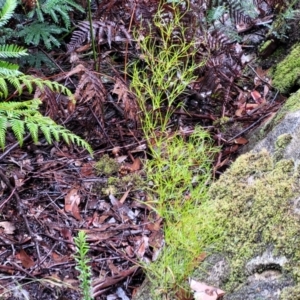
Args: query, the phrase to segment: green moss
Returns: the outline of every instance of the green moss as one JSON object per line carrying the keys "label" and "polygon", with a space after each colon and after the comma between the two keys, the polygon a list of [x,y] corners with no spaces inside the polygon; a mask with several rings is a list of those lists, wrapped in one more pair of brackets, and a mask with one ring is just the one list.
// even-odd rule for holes
{"label": "green moss", "polygon": [[140,175],[136,173],[132,173],[125,176],[116,176],[108,177],[107,181],[99,182],[95,182],[93,186],[93,192],[98,193],[96,194],[111,195],[109,194],[118,195],[122,194],[125,192],[129,189],[137,189],[141,188],[146,185],[144,180]]}
{"label": "green moss", "polygon": [[280,92],[285,93],[289,92],[291,88],[295,86],[300,85],[300,46],[298,43],[292,50],[290,54],[282,61],[278,64],[272,72],[273,79],[272,83]]}
{"label": "green moss", "polygon": [[277,161],[281,160],[283,157],[285,149],[288,146],[292,139],[292,135],[290,134],[283,134],[279,136],[278,137],[275,143],[275,147],[274,160]]}
{"label": "green moss", "polygon": [[277,150],[285,149],[290,142],[291,142],[292,138],[293,137],[289,134],[281,134],[283,135],[278,136],[277,140],[275,144],[276,151]]}
{"label": "green moss", "polygon": [[115,159],[111,158],[107,155],[103,155],[103,157],[95,164],[95,168],[97,175],[102,175],[109,176],[117,173],[119,169],[120,165],[118,163]]}
{"label": "green moss", "polygon": [[298,285],[294,287],[288,287],[284,289],[280,296],[280,299],[283,300],[292,300],[299,299],[300,291],[300,285]]}
{"label": "green moss", "polygon": [[300,239],[299,235],[300,229],[299,217],[292,212],[290,200],[299,195],[299,183],[298,174],[294,172],[294,163],[289,160],[282,160],[276,163],[266,150],[258,154],[250,153],[240,156],[230,169],[223,174],[220,179],[210,187],[210,197],[214,202],[216,209],[215,215],[217,226],[224,229],[224,241],[221,247],[223,252],[227,253],[230,258],[231,276],[225,288],[231,291],[239,281],[247,276],[245,272],[245,264],[250,258],[263,253],[268,245],[274,245],[274,255],[284,255],[292,259],[286,269],[295,271],[295,267],[299,266],[300,252]]}
{"label": "green moss", "polygon": [[[265,123],[256,135],[254,143],[259,141],[266,137],[267,134],[289,113],[295,112],[296,111],[300,109],[300,90],[298,90],[298,91],[290,96],[282,107],[277,113],[277,114]],[[254,139],[253,135],[251,138]]]}
{"label": "green moss", "polygon": [[270,44],[274,42],[273,40],[268,40],[265,42],[261,45],[260,44],[259,51],[260,52],[261,52],[265,51]]}
{"label": "green moss", "polygon": [[290,96],[283,106],[278,112],[275,118],[274,119],[274,124],[278,124],[285,116],[287,113],[294,112],[300,109],[300,90],[298,90],[298,91]]}

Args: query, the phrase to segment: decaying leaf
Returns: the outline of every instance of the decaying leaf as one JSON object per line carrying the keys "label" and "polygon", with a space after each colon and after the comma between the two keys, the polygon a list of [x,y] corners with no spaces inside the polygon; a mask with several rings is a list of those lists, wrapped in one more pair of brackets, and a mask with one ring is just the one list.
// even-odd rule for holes
{"label": "decaying leaf", "polygon": [[190,285],[191,289],[195,291],[194,298],[196,300],[216,300],[221,298],[225,293],[223,290],[210,286],[205,283],[201,282],[198,282],[192,279],[191,281],[190,279]]}
{"label": "decaying leaf", "polygon": [[79,205],[80,201],[80,197],[78,194],[78,190],[76,189],[71,189],[68,193],[65,198],[65,211],[72,214],[77,220],[81,220],[81,218],[78,205]]}
{"label": "decaying leaf", "polygon": [[147,236],[143,236],[141,240],[139,241],[138,246],[136,253],[139,258],[143,258],[144,255],[149,246],[149,238]]}
{"label": "decaying leaf", "polygon": [[22,266],[27,269],[28,268],[32,267],[35,264],[31,257],[24,251],[26,250],[21,249],[20,252],[19,251],[16,255],[16,258],[21,261]]}
{"label": "decaying leaf", "polygon": [[7,234],[13,234],[15,229],[16,229],[14,225],[15,224],[10,223],[12,222],[2,221],[4,222],[0,222],[0,227],[4,228],[4,233]]}
{"label": "decaying leaf", "polygon": [[242,137],[237,137],[239,138],[234,139],[234,142],[235,144],[244,145],[248,143],[248,140],[247,139]]}

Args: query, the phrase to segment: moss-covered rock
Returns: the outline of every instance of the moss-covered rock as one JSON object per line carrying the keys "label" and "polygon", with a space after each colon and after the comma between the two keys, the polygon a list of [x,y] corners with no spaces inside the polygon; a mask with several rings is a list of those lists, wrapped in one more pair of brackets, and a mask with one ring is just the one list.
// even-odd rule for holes
{"label": "moss-covered rock", "polygon": [[[291,140],[292,148],[298,147],[298,136],[300,139],[300,89],[297,92],[291,95],[279,111],[270,119],[261,126],[247,136],[249,143],[242,148],[242,153],[245,153],[256,148],[256,152],[262,150],[260,149],[266,148],[269,152],[273,153],[276,149],[275,143],[280,135],[284,135],[287,134],[291,136],[292,140],[294,139],[295,143]],[[291,156],[288,158],[296,158]]]}
{"label": "moss-covered rock", "polygon": [[296,44],[293,48],[288,56],[276,66],[272,72],[273,79],[272,83],[280,92],[284,93],[288,93],[292,88],[296,86],[300,86],[300,44]]}
{"label": "moss-covered rock", "polygon": [[[240,297],[240,290],[237,294],[236,290],[240,285],[244,290],[246,281],[250,290],[255,286],[275,287],[283,289],[288,286],[298,282],[300,278],[300,218],[296,208],[300,194],[300,179],[299,171],[295,168],[293,160],[284,159],[277,161],[265,150],[258,153],[251,152],[240,156],[232,166],[210,188],[210,197],[214,204],[216,225],[224,230],[223,244],[217,245],[218,253],[222,253],[229,265],[230,270],[226,279],[223,278],[219,287]],[[202,280],[206,280],[209,276],[210,270],[203,271],[205,265],[202,265],[200,273],[194,273]],[[262,274],[269,274],[270,270],[275,277],[271,280],[255,280]],[[282,140],[289,141],[283,135],[278,145],[282,146]],[[225,299],[240,299],[233,296]],[[280,290],[278,296],[269,299],[279,299]],[[249,281],[250,277],[252,278],[251,285]]]}

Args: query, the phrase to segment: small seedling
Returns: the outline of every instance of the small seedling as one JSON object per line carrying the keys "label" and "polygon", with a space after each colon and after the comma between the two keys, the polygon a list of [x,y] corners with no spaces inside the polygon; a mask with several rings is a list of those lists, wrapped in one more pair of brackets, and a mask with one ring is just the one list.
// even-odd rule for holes
{"label": "small seedling", "polygon": [[74,238],[74,240],[76,248],[76,253],[74,256],[77,265],[76,266],[76,270],[80,271],[79,279],[81,283],[80,285],[82,292],[83,296],[83,300],[92,300],[91,293],[91,278],[92,274],[91,271],[91,267],[87,264],[89,264],[90,260],[87,256],[89,250],[89,246],[86,240],[87,239],[86,234],[84,231],[78,231],[78,236]]}

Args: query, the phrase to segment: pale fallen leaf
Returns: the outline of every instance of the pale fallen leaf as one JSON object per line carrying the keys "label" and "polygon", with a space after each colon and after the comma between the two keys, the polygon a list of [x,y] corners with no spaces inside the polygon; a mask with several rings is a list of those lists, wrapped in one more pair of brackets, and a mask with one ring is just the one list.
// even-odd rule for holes
{"label": "pale fallen leaf", "polygon": [[77,220],[81,220],[81,218],[78,205],[79,205],[80,201],[80,197],[78,194],[78,190],[76,189],[71,189],[68,193],[65,198],[65,211],[71,213]]}
{"label": "pale fallen leaf", "polygon": [[201,282],[198,282],[192,279],[190,281],[190,285],[191,289],[195,291],[194,298],[196,300],[216,300],[222,297],[225,293],[224,291],[214,287],[210,286],[205,283]]}
{"label": "pale fallen leaf", "polygon": [[10,223],[12,222],[2,221],[4,222],[0,222],[0,227],[4,228],[4,233],[7,234],[13,234],[15,229],[16,229],[14,225],[15,224]]}
{"label": "pale fallen leaf", "polygon": [[127,155],[121,155],[123,156],[118,156],[116,159],[117,162],[120,163],[124,162],[128,157]]}

